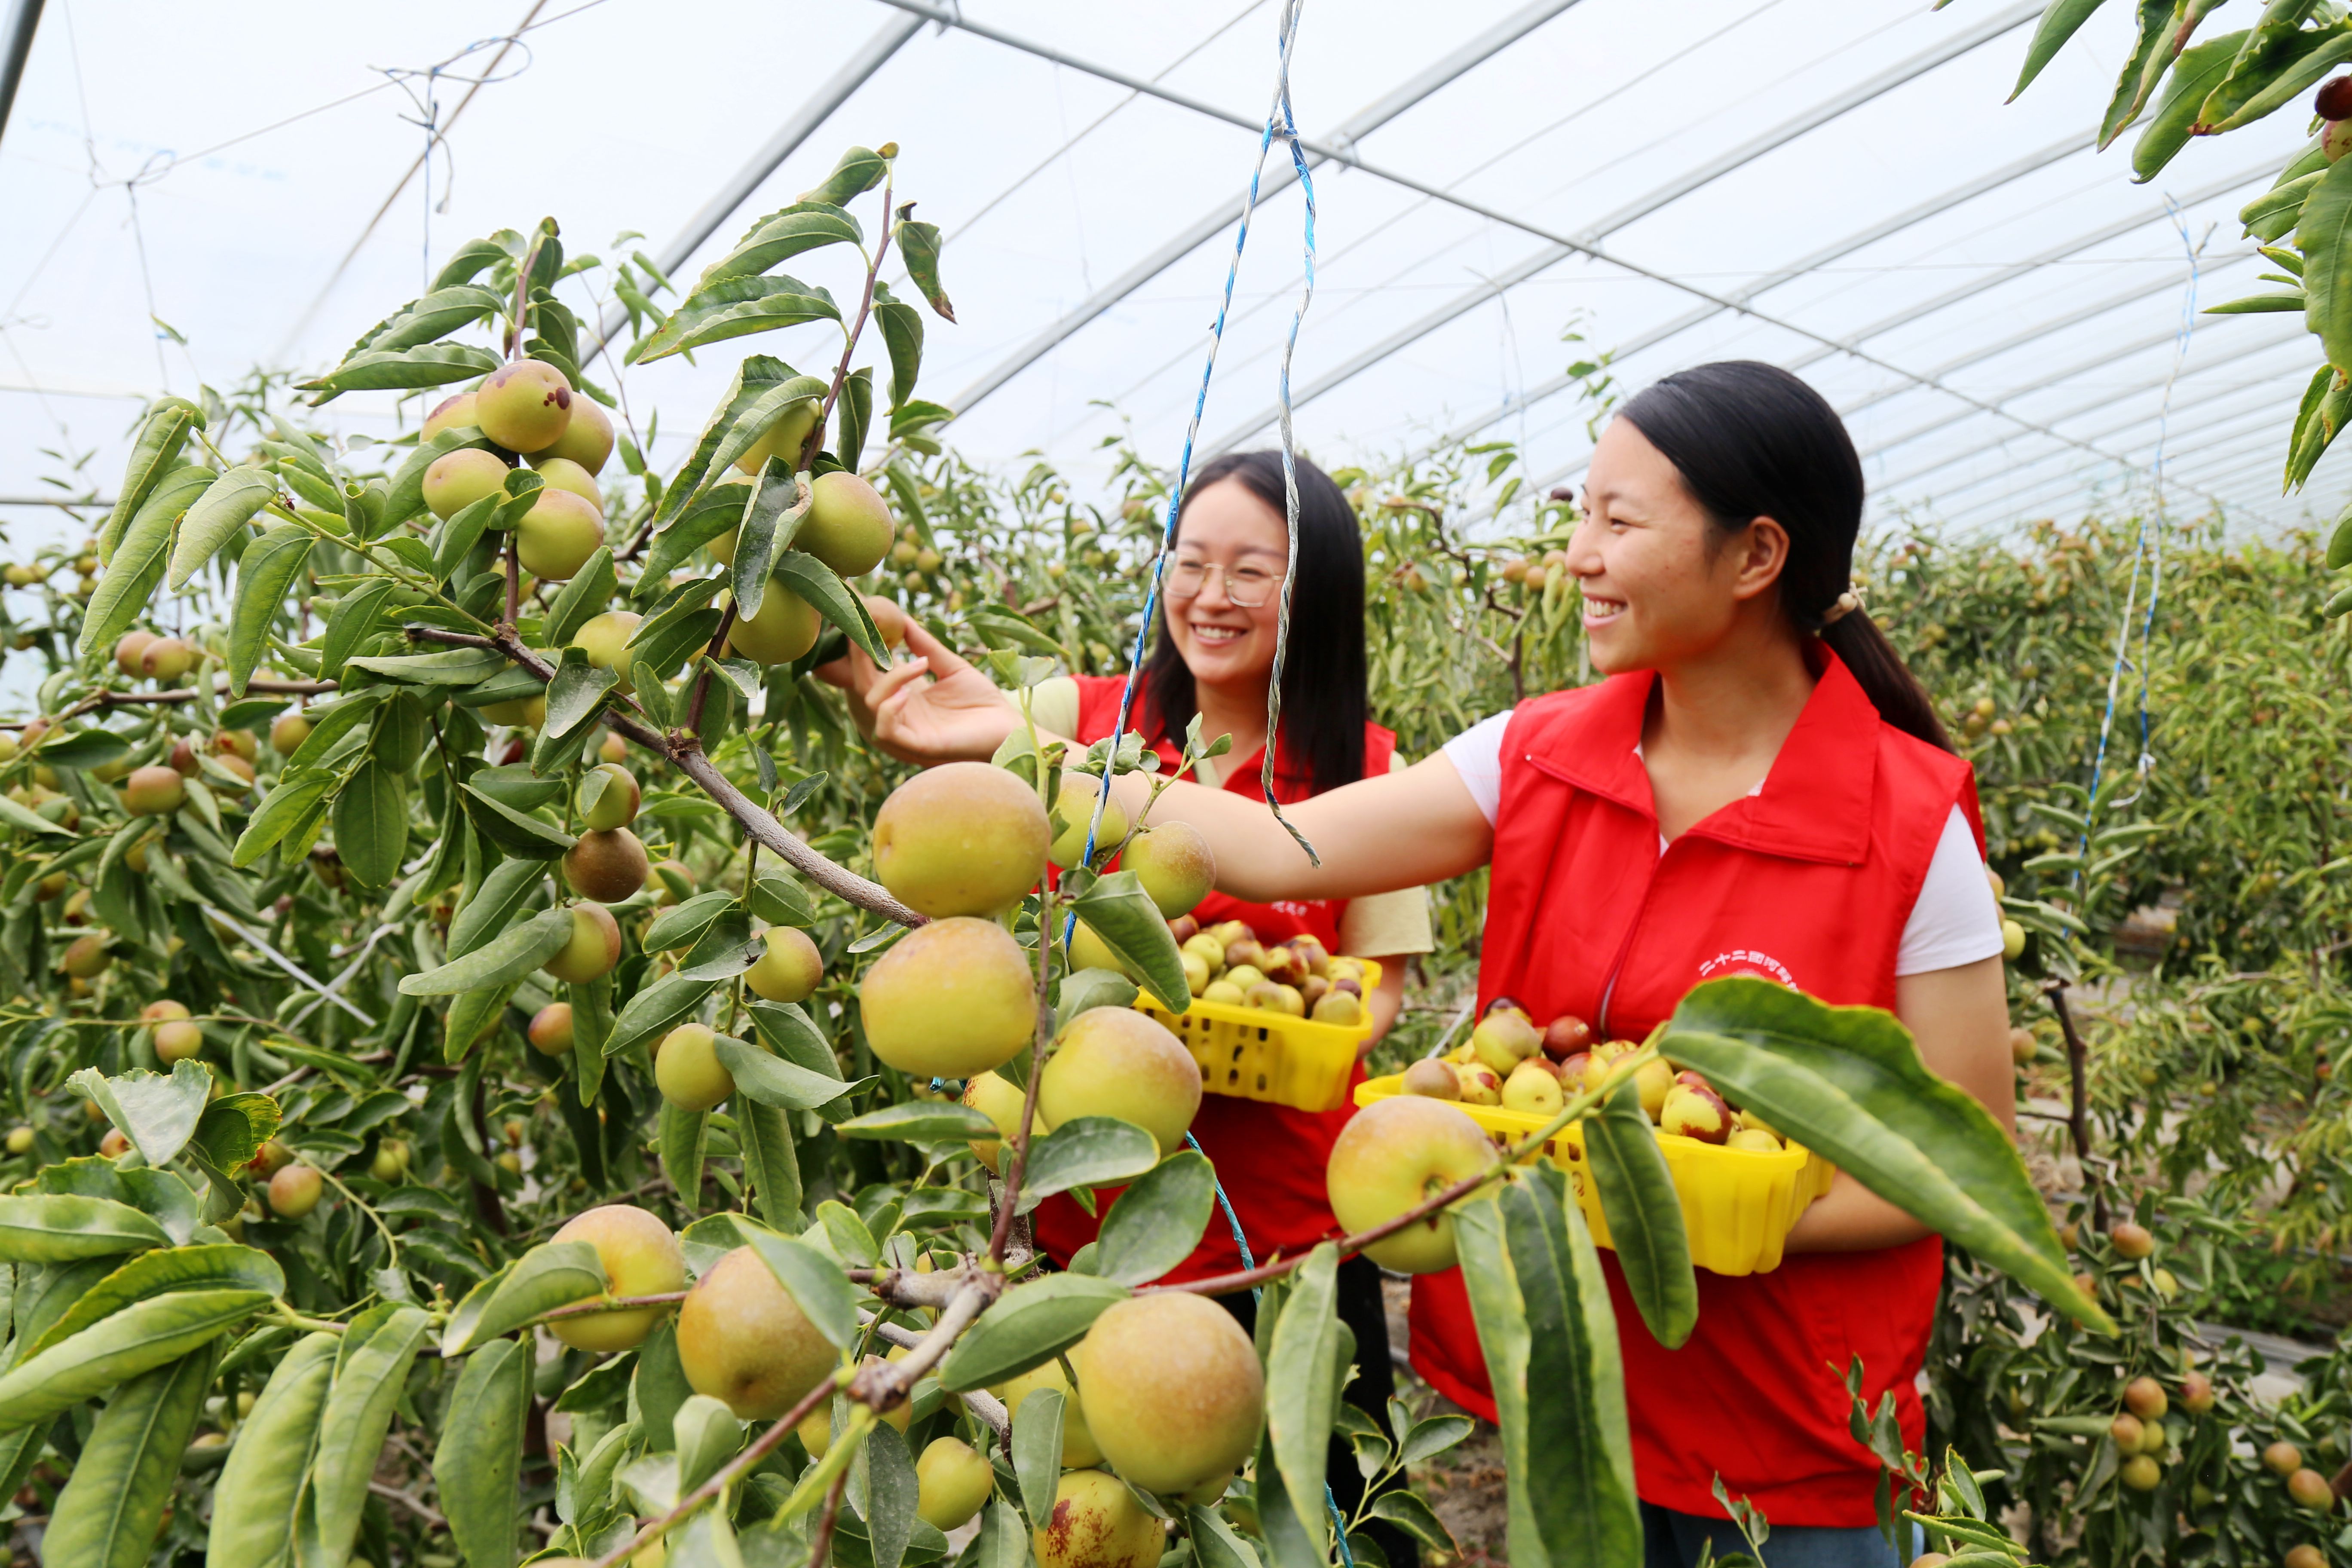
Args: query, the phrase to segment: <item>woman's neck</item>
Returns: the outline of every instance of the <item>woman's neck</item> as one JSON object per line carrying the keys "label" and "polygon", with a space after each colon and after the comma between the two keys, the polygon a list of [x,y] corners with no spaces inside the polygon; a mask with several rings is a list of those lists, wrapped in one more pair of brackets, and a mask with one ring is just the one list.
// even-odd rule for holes
{"label": "woman's neck", "polygon": [[1707,658],[1664,668],[1643,729],[1643,754],[1663,832],[1670,838],[1759,784],[1811,697],[1816,679],[1800,640],[1782,626],[1773,626],[1752,636],[1729,637]]}
{"label": "woman's neck", "polygon": [[1233,748],[1224,763],[1227,769],[1258,750],[1265,742],[1265,709],[1270,679],[1260,679],[1245,689],[1224,685],[1213,686],[1195,683],[1195,701],[1204,742],[1228,733],[1233,739]]}

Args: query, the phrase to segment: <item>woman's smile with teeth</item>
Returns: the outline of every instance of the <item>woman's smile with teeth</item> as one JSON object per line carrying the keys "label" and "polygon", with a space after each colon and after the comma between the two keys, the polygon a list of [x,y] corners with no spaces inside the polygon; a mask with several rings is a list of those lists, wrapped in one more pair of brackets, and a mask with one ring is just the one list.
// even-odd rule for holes
{"label": "woman's smile with teeth", "polygon": [[1582,618],[1589,625],[1601,623],[1612,619],[1627,608],[1624,601],[1588,595],[1584,596]]}
{"label": "woman's smile with teeth", "polygon": [[1194,622],[1190,626],[1193,636],[1202,642],[1209,644],[1222,644],[1239,639],[1247,634],[1247,628],[1207,623]]}

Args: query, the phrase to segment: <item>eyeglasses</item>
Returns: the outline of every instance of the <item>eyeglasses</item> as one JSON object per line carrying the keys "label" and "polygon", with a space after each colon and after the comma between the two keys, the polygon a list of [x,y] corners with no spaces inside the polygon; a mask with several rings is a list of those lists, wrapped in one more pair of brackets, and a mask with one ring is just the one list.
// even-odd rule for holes
{"label": "eyeglasses", "polygon": [[1225,598],[1237,606],[1251,608],[1263,606],[1270,601],[1280,584],[1280,574],[1252,564],[1228,568],[1216,563],[1179,558],[1168,571],[1167,592],[1171,599],[1192,599],[1202,593],[1211,572],[1222,575]]}

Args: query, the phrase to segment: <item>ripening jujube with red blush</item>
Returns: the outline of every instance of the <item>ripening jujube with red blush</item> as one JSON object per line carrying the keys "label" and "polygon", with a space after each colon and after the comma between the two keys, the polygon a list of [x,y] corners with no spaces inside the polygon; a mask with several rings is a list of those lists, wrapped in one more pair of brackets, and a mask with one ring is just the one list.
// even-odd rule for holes
{"label": "ripening jujube with red blush", "polygon": [[[591,1208],[568,1222],[550,1239],[554,1242],[586,1242],[593,1247],[607,1280],[607,1294],[615,1298],[656,1295],[680,1290],[685,1285],[685,1263],[677,1237],[656,1215],[635,1205],[617,1204]],[[634,1348],[647,1337],[667,1308],[647,1307],[554,1319],[546,1326],[559,1340],[575,1349],[610,1352]]]}
{"label": "ripening jujube with red blush", "polygon": [[301,1164],[288,1164],[279,1169],[270,1177],[268,1187],[268,1197],[270,1209],[280,1218],[297,1220],[305,1217],[317,1206],[323,1190],[323,1182],[320,1173],[313,1167]]}
{"label": "ripening jujube with red blush", "polygon": [[573,1048],[573,1010],[569,1003],[551,1003],[535,1013],[527,1030],[528,1043],[543,1054],[555,1057],[566,1055]]}
{"label": "ripening jujube with red blush", "polygon": [[181,773],[171,766],[149,765],[133,770],[125,782],[122,793],[124,809],[132,816],[162,816],[177,810],[185,798],[185,783]]}
{"label": "ripening jujube with red blush", "polygon": [[422,480],[422,494],[429,511],[445,521],[467,507],[488,496],[500,493],[510,470],[506,463],[488,451],[468,447],[446,453],[428,466]]}
{"label": "ripening jujube with red blush", "polygon": [[[624,944],[616,920],[601,903],[588,902],[572,906],[573,929],[567,944],[541,966],[544,972],[557,980],[572,984],[587,984],[611,972],[619,963]],[[570,1017],[568,1009],[564,1016],[568,1029]]]}
{"label": "ripening jujube with red blush", "polygon": [[1164,1292],[1117,1301],[1096,1319],[1087,1334],[1079,1391],[1089,1430],[1118,1473],[1154,1493],[1178,1493],[1237,1468],[1255,1450],[1264,1415],[1264,1373],[1251,1338],[1225,1309],[1196,1294]]}
{"label": "ripening jujube with red blush", "polygon": [[592,829],[583,833],[562,858],[565,880],[581,897],[603,903],[618,903],[635,895],[644,885],[651,866],[642,842],[626,826],[602,832]]}

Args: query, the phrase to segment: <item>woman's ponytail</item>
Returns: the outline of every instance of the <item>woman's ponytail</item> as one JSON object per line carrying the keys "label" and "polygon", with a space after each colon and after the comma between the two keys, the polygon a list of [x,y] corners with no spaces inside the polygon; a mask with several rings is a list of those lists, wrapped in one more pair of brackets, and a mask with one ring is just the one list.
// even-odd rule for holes
{"label": "woman's ponytail", "polygon": [[1788,371],[1759,362],[1733,361],[1706,364],[1667,375],[1630,400],[1619,412],[1674,464],[1692,495],[1726,531],[1737,531],[1759,516],[1776,519],[1790,539],[1790,556],[1779,582],[1781,606],[1801,631],[1819,637],[1845,664],[1887,724],[1948,752],[1955,749],[1928,697],[1851,591],[1852,558],[1865,495],[1861,462],[1843,421],[1817,391]]}

